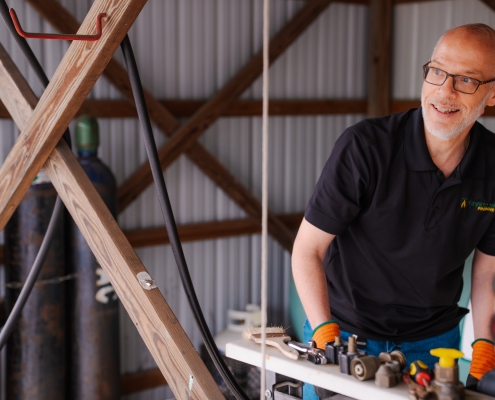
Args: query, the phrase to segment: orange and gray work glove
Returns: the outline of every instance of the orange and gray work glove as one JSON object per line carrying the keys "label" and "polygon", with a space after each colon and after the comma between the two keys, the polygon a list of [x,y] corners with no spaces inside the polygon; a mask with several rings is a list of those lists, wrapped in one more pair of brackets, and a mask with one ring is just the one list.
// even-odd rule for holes
{"label": "orange and gray work glove", "polygon": [[340,336],[340,329],[338,323],[334,320],[329,320],[317,326],[313,331],[312,338],[316,343],[317,347],[325,351],[325,343],[334,341],[336,336]]}
{"label": "orange and gray work glove", "polygon": [[466,386],[471,386],[479,381],[485,373],[495,368],[495,347],[493,342],[489,340],[485,339],[476,339],[472,344],[473,351],[472,356],[472,360]]}

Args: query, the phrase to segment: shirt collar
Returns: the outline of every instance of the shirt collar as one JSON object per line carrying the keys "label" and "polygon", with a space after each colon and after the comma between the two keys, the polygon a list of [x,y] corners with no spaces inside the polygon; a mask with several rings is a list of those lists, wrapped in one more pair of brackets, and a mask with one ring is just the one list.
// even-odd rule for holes
{"label": "shirt collar", "polygon": [[[404,150],[407,169],[413,171],[426,171],[437,170],[438,168],[433,162],[427,147],[426,143],[422,113],[422,108],[421,107],[411,112],[406,122],[405,129]],[[467,150],[460,164],[460,169],[461,177],[471,179],[483,179],[485,175],[485,148],[479,122],[475,122],[470,132],[470,142]]]}

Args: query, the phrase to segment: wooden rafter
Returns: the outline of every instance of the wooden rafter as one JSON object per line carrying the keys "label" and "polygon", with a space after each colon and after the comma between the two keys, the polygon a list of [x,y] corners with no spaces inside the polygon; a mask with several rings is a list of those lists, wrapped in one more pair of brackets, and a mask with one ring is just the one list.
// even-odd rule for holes
{"label": "wooden rafter", "polygon": [[[240,219],[209,222],[181,225],[178,226],[178,232],[182,243],[189,242],[207,240],[261,233],[261,228],[256,220],[250,218]],[[129,242],[133,248],[145,247],[169,244],[169,238],[165,227],[157,227],[153,228],[148,228],[129,230],[123,232]],[[294,214],[276,215],[282,223],[292,230],[296,230],[299,226],[303,217],[303,213],[292,213]],[[4,246],[0,244],[0,265],[4,263]]]}
{"label": "wooden rafter", "polygon": [[[328,99],[324,100],[320,99],[308,100],[274,100],[270,102],[270,116],[294,116],[327,115],[366,114],[368,105],[367,100],[363,99]],[[76,115],[90,114],[98,118],[137,118],[137,112],[127,101],[119,100],[106,100],[86,100]],[[221,117],[249,117],[261,115],[261,100],[237,100],[223,113]],[[160,100],[173,114],[176,118],[183,117],[190,117],[207,101],[201,100]],[[397,100],[390,101],[390,113],[402,112],[420,106],[420,100]],[[0,101],[0,119],[8,119],[12,118],[5,107]],[[487,107],[483,117],[495,117],[495,107]],[[105,131],[99,133],[104,135]]]}
{"label": "wooden rafter", "polygon": [[[223,111],[259,77],[262,71],[262,52],[260,51],[243,67],[204,105],[182,126],[177,130],[167,143],[159,149],[160,161],[163,169],[169,166],[180,154],[194,146],[198,137],[221,115]],[[273,62],[314,20],[331,2],[331,0],[311,0],[270,41],[270,61]],[[135,199],[152,181],[151,171],[148,164],[143,164],[119,187],[119,202],[125,206]],[[261,217],[260,209],[256,208],[256,218]],[[253,213],[248,214],[254,217]]]}
{"label": "wooden rafter", "polygon": [[[211,179],[235,201],[249,215],[261,222],[261,202],[243,185],[208,151],[196,141],[186,152],[187,156]],[[34,8],[56,28],[64,32],[73,32],[78,25],[74,17],[57,2],[53,0],[27,0]],[[179,123],[162,104],[149,93],[145,91],[146,100],[150,116],[163,133],[170,135],[179,127]],[[134,105],[134,102],[128,76],[124,68],[112,58],[104,72],[105,77]],[[270,212],[269,217],[269,232],[283,247],[290,251],[294,240],[294,235],[274,216]],[[122,189],[120,187],[118,197],[119,212],[123,210],[139,195],[140,191],[126,191],[127,196],[122,194]],[[130,182],[127,187],[132,187],[134,182]]]}
{"label": "wooden rafter", "polygon": [[154,388],[161,386],[167,385],[167,383],[163,376],[161,372],[158,368],[151,369],[123,375],[121,381],[121,396],[125,396]]}
{"label": "wooden rafter", "polygon": [[[70,149],[64,141],[60,141],[52,151],[46,150],[44,144],[63,122],[48,123],[47,138],[32,140],[32,126],[39,125],[38,119],[51,119],[47,112],[52,112],[50,91],[57,87],[63,100],[69,92],[77,99],[72,102],[62,101],[55,120],[63,120],[64,116],[78,110],[72,104],[81,103],[87,91],[78,88],[83,85],[73,76],[68,75],[66,85],[60,82],[59,68],[47,89],[48,96],[41,99],[34,110],[34,96],[6,52],[1,48],[0,55],[3,61],[0,65],[0,97],[9,109],[22,133],[17,142],[24,142],[23,147],[25,154],[41,158],[48,153],[44,168],[49,177],[94,254],[110,280],[124,306],[177,398],[182,399],[220,399],[224,397],[157,287],[146,291],[138,281],[135,275],[146,270]],[[86,19],[93,20],[96,12],[106,11],[114,27],[106,27],[100,46],[86,45],[82,55],[73,44],[60,64],[69,71],[78,71],[77,65],[85,65],[84,60],[91,65],[95,59],[110,57],[112,38],[117,46],[126,32],[122,27],[131,26],[145,1],[96,0]],[[99,72],[96,68],[87,68],[91,73],[84,74],[87,86],[95,82],[104,65]],[[17,180],[7,181],[3,172],[0,177],[8,190]],[[28,174],[22,180],[32,181]],[[39,146],[43,151],[35,150]],[[0,211],[4,212],[5,206]]]}
{"label": "wooden rafter", "polygon": [[[335,3],[353,4],[360,5],[369,5],[369,4],[371,0],[335,0]],[[393,0],[393,4],[415,3],[421,3],[425,2],[440,1],[438,0]],[[480,1],[489,2],[494,2],[495,4],[495,0],[482,0]]]}
{"label": "wooden rafter", "polygon": [[436,1],[440,1],[438,0],[394,0],[393,3],[396,4],[414,3],[422,3]]}
{"label": "wooden rafter", "polygon": [[[245,235],[261,233],[261,228],[257,222],[251,218],[240,219],[199,223],[178,226],[178,232],[182,242],[186,242],[215,239]],[[169,239],[165,227],[157,227],[153,228],[148,228],[123,231],[126,237],[134,248],[160,245],[169,244]],[[303,218],[303,213],[293,213],[295,214],[276,215],[288,228],[294,230],[298,228]]]}
{"label": "wooden rafter", "polygon": [[480,0],[493,10],[495,10],[495,0]]}
{"label": "wooden rafter", "polygon": [[[326,100],[316,99],[314,100],[274,100],[270,102],[270,116],[298,116],[321,115],[367,114],[368,101],[364,99],[330,99]],[[117,100],[86,100],[76,115],[90,114],[98,118],[137,118],[136,110],[127,101]],[[249,117],[261,115],[261,100],[237,100],[222,115],[222,117]],[[177,117],[190,117],[207,101],[201,100],[159,100]],[[420,99],[404,100],[397,99],[391,101],[390,113],[402,112],[420,106]],[[12,119],[5,107],[0,102],[0,119]],[[495,107],[487,107],[483,117],[495,117]]]}

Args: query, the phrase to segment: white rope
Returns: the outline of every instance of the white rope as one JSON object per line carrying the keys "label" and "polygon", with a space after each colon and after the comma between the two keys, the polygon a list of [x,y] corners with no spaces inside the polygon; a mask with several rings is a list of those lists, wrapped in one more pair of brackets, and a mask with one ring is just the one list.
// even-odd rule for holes
{"label": "white rope", "polygon": [[263,76],[262,131],[262,249],[261,254],[262,258],[261,269],[261,305],[262,349],[261,347],[262,358],[260,400],[265,399],[266,377],[265,363],[266,357],[266,346],[265,342],[266,338],[267,308],[267,271],[268,217],[268,111],[269,89],[269,0],[263,0]]}

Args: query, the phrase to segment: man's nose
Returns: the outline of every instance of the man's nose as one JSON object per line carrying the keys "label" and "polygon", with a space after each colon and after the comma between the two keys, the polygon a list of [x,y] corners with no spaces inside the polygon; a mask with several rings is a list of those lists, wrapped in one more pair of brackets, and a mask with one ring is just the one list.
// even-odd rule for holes
{"label": "man's nose", "polygon": [[457,92],[454,88],[454,77],[452,76],[447,76],[447,78],[444,83],[440,86],[439,85],[437,91],[442,93],[442,94],[446,96],[453,97],[457,95]]}

